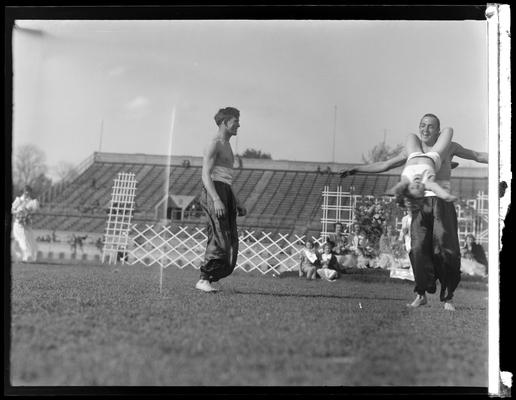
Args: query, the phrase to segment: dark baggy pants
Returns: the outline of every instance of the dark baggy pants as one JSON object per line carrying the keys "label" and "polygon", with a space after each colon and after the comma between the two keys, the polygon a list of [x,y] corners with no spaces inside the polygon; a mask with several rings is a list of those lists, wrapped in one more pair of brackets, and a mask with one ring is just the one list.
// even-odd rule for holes
{"label": "dark baggy pants", "polygon": [[453,203],[432,196],[424,198],[420,207],[412,211],[411,236],[411,250],[409,254],[415,278],[415,292],[421,295],[436,292],[436,279],[441,283],[440,301],[451,300],[454,292],[460,281],[460,269],[461,259],[458,235],[458,225],[456,211]]}
{"label": "dark baggy pants", "polygon": [[218,218],[215,213],[213,200],[204,187],[202,188],[200,202],[207,218],[207,242],[204,260],[200,268],[201,273],[200,277],[211,282],[215,282],[231,274],[235,268],[238,254],[238,247],[239,241],[236,220],[237,213],[236,200],[230,185],[219,181],[214,181],[216,191],[226,208],[226,214],[222,217]]}

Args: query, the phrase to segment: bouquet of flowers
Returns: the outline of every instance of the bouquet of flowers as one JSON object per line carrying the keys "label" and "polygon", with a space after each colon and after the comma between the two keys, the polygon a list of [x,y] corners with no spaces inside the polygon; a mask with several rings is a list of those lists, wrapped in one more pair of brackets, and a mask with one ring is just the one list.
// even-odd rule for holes
{"label": "bouquet of flowers", "polygon": [[26,208],[20,208],[22,209],[18,209],[14,214],[14,217],[17,222],[24,226],[31,224],[32,220],[32,215],[30,211]]}

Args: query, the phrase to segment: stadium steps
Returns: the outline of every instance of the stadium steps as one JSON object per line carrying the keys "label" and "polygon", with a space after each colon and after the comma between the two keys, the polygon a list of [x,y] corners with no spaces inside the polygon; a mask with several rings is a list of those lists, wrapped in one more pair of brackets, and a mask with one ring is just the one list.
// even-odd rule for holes
{"label": "stadium steps", "polygon": [[139,207],[148,211],[153,211],[153,205],[151,199],[159,196],[163,194],[164,183],[165,175],[165,167],[163,166],[154,165],[152,170],[148,177],[148,182],[146,182],[147,186],[143,189],[138,191],[136,197],[136,201]]}
{"label": "stadium steps", "polygon": [[113,182],[119,172],[125,172],[127,168],[126,164],[116,165],[118,164],[106,164],[104,168],[104,172],[97,183],[97,188],[92,194],[90,201],[92,203],[99,201],[100,207],[104,208],[109,207],[110,203],[113,184]]}
{"label": "stadium steps", "polygon": [[325,186],[330,186],[331,182],[331,174],[323,173],[319,173],[321,174],[316,174],[317,176],[313,186],[313,190],[308,197],[300,215],[300,219],[302,218],[309,223],[311,222],[320,209],[322,201],[322,192]]}
{"label": "stadium steps", "polygon": [[385,189],[384,191],[385,193],[394,187],[400,180],[400,178],[396,176],[391,175],[387,177],[386,177],[385,181],[386,181]]}
{"label": "stadium steps", "polygon": [[192,180],[199,180],[201,177],[201,167],[191,167],[187,168],[183,167],[176,167],[173,174],[171,174],[170,179],[169,193],[181,195],[185,195],[188,190]]}
{"label": "stadium steps", "polygon": [[247,199],[242,199],[243,202],[245,202],[248,213],[249,216],[253,215],[257,216],[260,214],[255,211],[259,201],[267,189],[269,189],[269,185],[274,175],[274,171],[264,171],[253,189],[248,195]]}
{"label": "stadium steps", "polygon": [[295,175],[292,179],[287,191],[276,201],[278,205],[274,210],[274,212],[277,216],[279,220],[281,226],[281,221],[285,220],[290,212],[300,190],[300,188],[304,181],[305,176],[306,175],[300,172],[295,174]]}
{"label": "stadium steps", "polygon": [[180,194],[188,196],[193,196],[198,197],[200,193],[201,184],[202,180],[202,168],[196,168],[196,169],[195,173],[187,183]]}
{"label": "stadium steps", "polygon": [[[98,201],[101,207],[105,209],[109,207],[112,195],[112,184],[110,188],[106,183],[100,191],[99,189],[99,195],[98,197],[94,195],[89,202],[90,205],[95,204],[96,201]],[[112,173],[111,180],[112,183],[116,179],[119,172],[130,173],[134,173],[136,177],[144,167],[143,165],[129,164],[115,173]],[[138,191],[138,185],[137,188]]]}
{"label": "stadium steps", "polygon": [[141,180],[139,185],[137,189],[136,196],[135,200],[139,207],[143,209],[148,209],[148,199],[154,191],[154,186],[157,180],[163,178],[163,167],[155,165],[151,165],[150,171],[146,174],[145,179]]}
{"label": "stadium steps", "polygon": [[[267,208],[268,212],[269,213],[278,217],[280,216],[279,211],[280,206],[285,202],[286,202],[286,198],[291,190],[293,190],[294,181],[297,174],[296,172],[286,172],[281,184],[275,194],[271,199]],[[281,218],[276,218],[277,222]]]}
{"label": "stadium steps", "polygon": [[59,193],[46,200],[48,204],[63,204],[70,201],[69,200],[70,195],[73,195],[75,187],[84,185],[95,173],[99,169],[98,164],[93,163],[81,174],[68,183],[65,184],[65,188]]}
{"label": "stadium steps", "polygon": [[235,194],[242,202],[246,202],[253,188],[258,181],[258,174],[254,174],[255,171],[246,169],[238,169],[234,177],[233,185],[233,189]]}
{"label": "stadium steps", "polygon": [[373,175],[365,175],[363,178],[363,184],[361,188],[361,192],[364,193],[368,193],[373,194],[375,181],[374,178],[376,177]]}
{"label": "stadium steps", "polygon": [[142,183],[146,180],[151,171],[152,171],[153,167],[152,165],[143,165],[143,168],[142,168],[136,173],[135,178],[137,182],[137,189],[139,188]]}
{"label": "stadium steps", "polygon": [[91,176],[87,179],[82,179],[77,180],[70,185],[70,193],[63,193],[66,197],[60,201],[60,204],[65,207],[74,207],[78,206],[81,200],[85,198],[91,199],[92,194],[94,194],[97,189],[92,187],[92,183],[95,178],[95,184],[98,185],[98,182],[101,177],[105,176],[104,165],[99,165],[98,167],[94,167],[95,163],[89,168],[91,171]]}
{"label": "stadium steps", "polygon": [[306,206],[307,202],[314,190],[314,186],[317,180],[317,173],[310,172],[311,173],[306,173],[307,177],[297,196],[296,201],[292,207],[292,211],[294,211],[293,217],[299,222],[308,220],[306,216],[302,214]]}
{"label": "stadium steps", "polygon": [[280,225],[284,226],[286,221],[295,217],[291,214],[296,214],[296,207],[298,207],[302,204],[297,201],[301,198],[300,194],[302,189],[305,185],[305,183],[309,174],[305,172],[298,172],[295,176],[289,190],[286,195],[283,199],[279,207],[276,212],[280,221]]}
{"label": "stadium steps", "polygon": [[[200,167],[194,167],[172,166],[170,170],[169,181],[169,194],[186,195],[185,191],[191,191],[188,186],[192,180],[200,180]],[[145,199],[146,209],[154,211],[155,206],[164,198],[166,185],[165,178],[166,168],[162,168],[161,172],[154,179],[151,185],[150,196]]]}
{"label": "stadium steps", "polygon": [[[250,214],[255,215],[259,217],[265,218],[265,215],[269,214],[267,209],[270,202],[276,192],[281,184],[283,179],[285,175],[285,171],[273,171],[271,177],[266,186],[266,190],[259,191],[260,194],[254,206],[251,210]],[[259,192],[256,189],[254,193]]]}
{"label": "stadium steps", "polygon": [[[247,174],[243,175],[242,179],[245,179],[242,184],[240,188],[236,187],[236,193],[238,197],[245,205],[247,209],[249,214],[251,209],[253,208],[258,198],[265,189],[266,185],[266,181],[270,179],[271,174],[267,174],[264,178],[266,172],[262,170],[252,170]],[[245,178],[247,175],[247,179]]]}

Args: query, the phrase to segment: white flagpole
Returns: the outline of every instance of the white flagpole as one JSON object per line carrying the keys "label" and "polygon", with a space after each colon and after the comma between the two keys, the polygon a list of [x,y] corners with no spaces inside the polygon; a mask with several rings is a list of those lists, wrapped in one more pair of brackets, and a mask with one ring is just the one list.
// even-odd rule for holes
{"label": "white flagpole", "polygon": [[[169,134],[169,143],[167,157],[167,162],[165,180],[165,191],[164,195],[165,201],[163,202],[164,206],[164,218],[168,217],[167,216],[169,190],[170,186],[170,175],[171,163],[172,145],[174,125],[175,123],[176,107],[174,106],[172,110],[171,122]],[[164,268],[162,259],[160,262],[160,294],[162,294],[163,280],[163,268]]]}
{"label": "white flagpole", "polygon": [[175,120],[176,109],[174,105],[172,112],[170,129],[169,136],[169,143],[167,157],[167,161],[165,181],[165,189],[164,198],[167,200],[163,203],[164,205],[164,216],[166,219],[168,205],[168,201],[170,182],[171,157],[172,151],[172,147],[173,133]]}

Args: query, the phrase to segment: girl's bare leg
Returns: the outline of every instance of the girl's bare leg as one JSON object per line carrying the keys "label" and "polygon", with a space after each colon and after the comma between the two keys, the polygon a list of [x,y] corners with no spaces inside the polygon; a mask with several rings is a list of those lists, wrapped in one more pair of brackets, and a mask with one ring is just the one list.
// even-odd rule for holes
{"label": "girl's bare leg", "polygon": [[432,151],[437,152],[442,158],[444,153],[450,145],[452,140],[453,134],[453,129],[451,128],[444,128],[441,132],[436,142],[432,148]]}
{"label": "girl's bare leg", "polygon": [[406,144],[406,148],[407,154],[410,154],[416,152],[422,152],[422,148],[420,139],[414,134],[409,134],[407,137]]}

